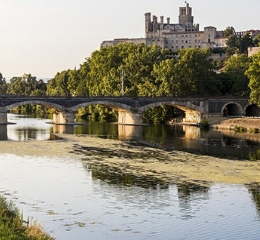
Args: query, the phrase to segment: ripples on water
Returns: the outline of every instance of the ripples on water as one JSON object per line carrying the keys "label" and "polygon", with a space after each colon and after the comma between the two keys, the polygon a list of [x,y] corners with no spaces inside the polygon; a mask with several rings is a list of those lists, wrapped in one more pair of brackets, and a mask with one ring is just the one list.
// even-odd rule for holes
{"label": "ripples on water", "polygon": [[[147,178],[136,178],[132,175],[126,178],[120,178],[115,174],[109,175],[105,172],[97,169],[89,169],[88,165],[79,159],[41,157],[17,156],[14,148],[14,154],[0,154],[0,193],[12,200],[24,211],[24,217],[28,215],[41,222],[49,233],[60,240],[105,239],[259,239],[260,233],[260,192],[259,188],[251,186],[216,184],[208,187],[185,183],[166,185]],[[33,138],[33,135],[27,135],[26,126],[34,126],[35,122],[31,120],[25,120],[25,126],[20,128],[26,134],[22,134],[20,139]],[[39,140],[52,131],[49,125],[44,125]],[[16,130],[13,124],[7,134],[11,139]],[[194,139],[185,143],[187,147]],[[148,134],[146,139],[150,139]]]}
{"label": "ripples on water", "polygon": [[[186,184],[170,185],[162,189],[158,186],[145,187],[124,185],[122,181],[112,185],[109,180],[99,179],[98,175],[92,176],[91,170],[86,169],[80,160],[74,159],[65,159],[20,157],[13,155],[2,155],[0,159],[0,180],[1,184],[0,191],[7,197],[15,201],[23,211],[25,216],[33,216],[35,220],[42,222],[46,230],[59,239],[81,240],[86,239],[211,239],[257,239],[260,233],[259,208],[260,204],[259,197],[260,193],[253,195],[251,190],[241,185],[224,185],[216,184],[210,187],[202,187]],[[256,197],[256,202],[252,201],[252,196]]]}

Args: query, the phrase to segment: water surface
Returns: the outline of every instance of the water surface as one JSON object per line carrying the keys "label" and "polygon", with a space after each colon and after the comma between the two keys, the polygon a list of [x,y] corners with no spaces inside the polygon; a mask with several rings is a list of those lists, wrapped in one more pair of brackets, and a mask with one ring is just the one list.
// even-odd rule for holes
{"label": "water surface", "polygon": [[[112,174],[108,176],[102,171],[92,171],[85,162],[78,157],[51,157],[23,155],[19,155],[19,149],[14,149],[13,154],[0,154],[0,193],[15,202],[19,208],[23,210],[24,216],[32,216],[34,220],[41,222],[50,234],[60,240],[107,239],[259,239],[260,231],[260,188],[255,186],[224,184],[214,183],[208,186],[204,186],[188,183],[169,184],[165,185],[152,182],[144,178],[136,180],[134,175],[127,181],[123,181]],[[141,144],[146,144],[171,151],[178,148],[193,149],[197,152],[201,151],[216,152],[220,149],[211,150],[215,143],[230,146],[229,150],[240,149],[238,146],[247,151],[246,145],[250,149],[258,148],[258,143],[253,141],[254,145],[248,144],[246,139],[230,138],[234,140],[225,141],[212,135],[208,138],[196,129],[189,130],[175,126],[178,130],[173,133],[167,130],[173,128],[155,127],[141,128],[142,131],[119,129],[119,125],[98,124],[69,127],[69,132],[93,134],[105,138],[113,138],[139,140]],[[14,115],[9,115],[10,119],[18,123],[14,125],[8,125],[5,136],[12,141],[25,141],[49,139],[52,132],[64,132],[68,131],[61,126],[55,129],[52,125],[45,124],[47,119],[20,118]]]}

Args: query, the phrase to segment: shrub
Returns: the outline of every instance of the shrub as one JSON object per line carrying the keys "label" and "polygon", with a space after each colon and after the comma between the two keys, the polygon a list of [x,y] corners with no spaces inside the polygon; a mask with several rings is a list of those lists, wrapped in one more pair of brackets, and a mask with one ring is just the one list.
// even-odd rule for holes
{"label": "shrub", "polygon": [[237,133],[244,133],[248,130],[244,127],[235,125],[237,126],[234,127],[234,131]]}
{"label": "shrub", "polygon": [[19,212],[19,211],[14,205],[12,202],[9,202],[4,198],[0,196],[0,239],[9,239],[30,240],[51,240],[53,239],[42,231],[40,226],[34,223],[29,225],[29,222],[25,226],[23,219],[23,218]]}
{"label": "shrub", "polygon": [[199,126],[201,126],[199,127],[205,130],[208,130],[210,127],[209,121],[205,119],[204,119],[200,122]]}
{"label": "shrub", "polygon": [[255,134],[259,133],[259,128],[250,128],[250,133],[255,133]]}

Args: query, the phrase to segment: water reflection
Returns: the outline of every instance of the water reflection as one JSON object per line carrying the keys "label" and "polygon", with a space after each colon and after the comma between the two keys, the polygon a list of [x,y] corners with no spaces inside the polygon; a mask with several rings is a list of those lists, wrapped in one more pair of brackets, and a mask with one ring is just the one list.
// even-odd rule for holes
{"label": "water reflection", "polygon": [[8,139],[7,134],[7,125],[0,125],[0,141],[4,141]]}
{"label": "water reflection", "polygon": [[66,134],[74,134],[74,126],[72,125],[58,125],[54,124],[52,127],[52,129],[53,133]]}
{"label": "water reflection", "polygon": [[57,125],[45,124],[50,120],[46,119],[34,118],[12,114],[8,114],[8,121],[18,123],[14,125],[8,125],[7,128],[3,125],[1,127],[1,140],[8,140],[24,141],[32,139],[41,140],[51,139],[51,133],[82,134],[95,135],[103,138],[107,138],[134,141],[151,147],[160,148],[167,150],[179,150],[194,153],[233,159],[260,160],[260,134],[236,134],[233,132],[209,131],[205,132],[194,126],[186,126],[174,125],[170,126],[164,125],[134,126],[113,124],[109,123],[89,122],[81,122],[83,125]]}
{"label": "water reflection", "polygon": [[253,185],[251,185],[247,186],[249,193],[251,193],[252,199],[254,202],[255,203],[259,218],[260,216],[260,186],[257,184]]}
{"label": "water reflection", "polygon": [[119,172],[118,168],[114,167],[109,167],[105,164],[93,165],[86,163],[83,162],[83,166],[86,170],[91,172],[92,174],[92,178],[94,179],[98,179],[104,181],[109,184],[113,185],[113,184],[117,185],[128,186],[137,186],[148,189],[150,188],[153,189],[166,189],[169,187],[169,183],[157,178],[148,176],[137,176],[133,174],[127,173]]}
{"label": "water reflection", "polygon": [[209,192],[210,188],[196,184],[192,183],[178,183],[177,186],[179,202],[180,210],[181,208],[182,218],[187,220],[191,218],[195,215],[192,211],[192,207],[193,203],[196,199],[200,199],[200,201],[207,201],[209,198]]}
{"label": "water reflection", "polygon": [[8,122],[11,122],[15,124],[8,124],[7,127],[7,138],[8,140],[21,141],[25,141],[33,139],[36,140],[45,140],[50,138],[51,131],[52,127],[52,125],[45,123],[49,120],[47,119],[37,118],[24,115],[13,114],[12,113],[8,114]]}
{"label": "water reflection", "polygon": [[[13,155],[0,155],[0,191],[13,199],[24,211],[25,215],[36,217],[46,228],[51,234],[59,239],[93,239],[229,239],[258,239],[260,232],[259,224],[260,210],[260,190],[258,185],[251,186],[215,184],[209,187],[193,182],[186,182],[174,184],[151,177],[138,176],[121,172],[116,168],[108,168],[105,164],[91,165],[78,159],[65,159],[42,157],[23,157],[19,156]],[[15,139],[41,139],[45,137],[49,139],[52,132],[66,133],[91,134],[106,138],[118,138],[122,140],[131,140],[133,149],[141,143],[166,149],[178,149],[204,153],[225,154],[225,151],[233,155],[240,145],[241,154],[247,155],[249,147],[254,153],[259,147],[258,142],[239,136],[229,136],[216,131],[200,132],[198,128],[177,126],[143,126],[138,128],[113,124],[87,123],[81,126],[62,126],[56,127],[45,123],[45,119],[17,119],[17,125],[10,125],[0,128],[2,138]],[[97,151],[106,156],[110,154],[112,150],[104,147],[102,152],[97,148],[78,148],[88,157],[88,150]],[[137,153],[113,151],[113,156],[119,157],[126,153],[129,158],[138,158]]]}

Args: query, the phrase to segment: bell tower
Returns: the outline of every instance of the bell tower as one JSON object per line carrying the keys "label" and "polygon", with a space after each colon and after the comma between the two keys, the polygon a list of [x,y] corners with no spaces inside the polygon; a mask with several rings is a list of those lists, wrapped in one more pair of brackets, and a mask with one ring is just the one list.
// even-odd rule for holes
{"label": "bell tower", "polygon": [[189,8],[189,3],[186,2],[188,1],[185,1],[186,5],[185,7],[180,7],[179,10],[179,24],[183,24],[187,26],[192,26],[193,24],[192,8],[190,6]]}

